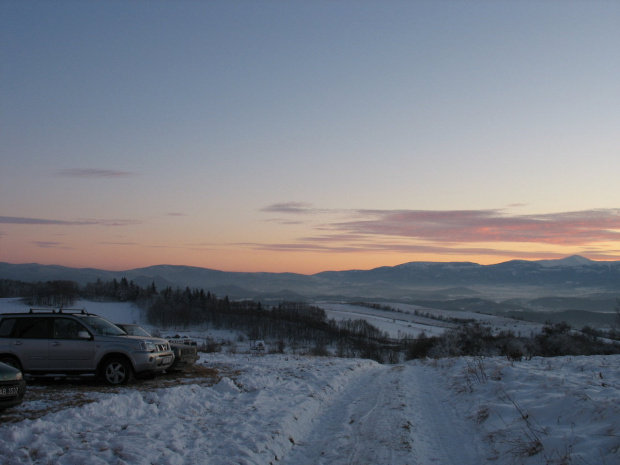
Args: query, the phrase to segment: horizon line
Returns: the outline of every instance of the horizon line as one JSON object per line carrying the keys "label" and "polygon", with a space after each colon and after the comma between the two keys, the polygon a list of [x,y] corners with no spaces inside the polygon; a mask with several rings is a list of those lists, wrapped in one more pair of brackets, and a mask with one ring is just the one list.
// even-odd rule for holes
{"label": "horizon line", "polygon": [[597,260],[591,259],[579,254],[572,254],[562,258],[529,260],[525,259],[513,259],[487,264],[482,264],[470,261],[434,261],[422,260],[418,261],[414,260],[393,265],[384,265],[366,269],[356,268],[337,270],[325,270],[310,274],[287,271],[278,272],[264,271],[236,271],[224,270],[200,266],[164,263],[117,270],[91,267],[80,267],[55,264],[44,264],[36,262],[22,263],[14,263],[3,261],[0,264],[17,265],[33,265],[40,266],[59,267],[80,270],[92,270],[110,272],[115,272],[132,271],[149,268],[160,267],[181,267],[202,269],[227,273],[258,273],[281,274],[295,274],[309,276],[323,273],[332,272],[361,271],[369,271],[381,268],[391,268],[414,263],[440,264],[457,263],[466,263],[481,266],[490,266],[513,262],[529,262],[533,263],[542,262],[558,262],[575,257],[584,259],[597,264],[614,263],[620,263],[620,260]]}

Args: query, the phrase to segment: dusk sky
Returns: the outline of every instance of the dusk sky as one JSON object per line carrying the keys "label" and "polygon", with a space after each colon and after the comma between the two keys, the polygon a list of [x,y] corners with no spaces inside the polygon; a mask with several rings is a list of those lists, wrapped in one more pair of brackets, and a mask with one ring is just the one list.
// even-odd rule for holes
{"label": "dusk sky", "polygon": [[159,264],[189,265],[223,270],[313,273],[329,270],[365,269],[414,261],[469,261],[487,265],[513,259],[556,259],[577,253],[594,260],[620,260],[620,0],[515,1],[234,1],[53,1],[3,0],[0,5],[0,261],[123,270]]}

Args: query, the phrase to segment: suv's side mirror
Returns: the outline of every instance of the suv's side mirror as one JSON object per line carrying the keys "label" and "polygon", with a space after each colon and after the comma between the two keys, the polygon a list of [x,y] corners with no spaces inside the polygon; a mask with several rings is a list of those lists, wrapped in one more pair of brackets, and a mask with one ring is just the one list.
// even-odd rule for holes
{"label": "suv's side mirror", "polygon": [[79,331],[78,334],[78,338],[81,339],[91,339],[91,335],[86,331]]}

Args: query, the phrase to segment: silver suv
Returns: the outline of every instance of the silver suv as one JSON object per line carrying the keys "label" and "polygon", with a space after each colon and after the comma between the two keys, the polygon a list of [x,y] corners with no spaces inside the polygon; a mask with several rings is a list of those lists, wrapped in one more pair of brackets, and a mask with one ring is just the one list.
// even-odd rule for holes
{"label": "silver suv", "polygon": [[29,313],[12,313],[0,314],[0,361],[13,366],[28,375],[72,375],[95,374],[108,383],[114,385],[124,384],[130,381],[134,375],[149,375],[164,371],[172,365],[175,358],[168,341],[159,338],[130,336],[112,323],[101,317],[83,310],[65,309],[56,310],[46,309],[31,309]]}

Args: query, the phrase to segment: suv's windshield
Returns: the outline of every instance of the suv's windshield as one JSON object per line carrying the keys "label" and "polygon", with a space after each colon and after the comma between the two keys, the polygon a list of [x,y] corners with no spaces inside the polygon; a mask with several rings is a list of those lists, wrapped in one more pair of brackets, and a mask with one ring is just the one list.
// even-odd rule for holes
{"label": "suv's windshield", "polygon": [[128,335],[137,336],[148,337],[152,337],[150,333],[149,333],[139,325],[125,324],[118,324],[119,327],[125,331]]}
{"label": "suv's windshield", "polygon": [[114,336],[125,335],[124,331],[107,320],[103,318],[96,316],[86,316],[82,318],[85,323],[89,325],[96,335],[105,336]]}

